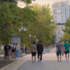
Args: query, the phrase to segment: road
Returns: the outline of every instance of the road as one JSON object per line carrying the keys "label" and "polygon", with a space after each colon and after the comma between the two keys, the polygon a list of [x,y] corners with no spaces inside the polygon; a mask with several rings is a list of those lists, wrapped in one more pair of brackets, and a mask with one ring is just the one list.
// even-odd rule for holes
{"label": "road", "polygon": [[70,68],[70,60],[69,62],[65,60],[65,58],[66,57],[62,56],[62,62],[57,62],[56,54],[54,53],[46,53],[48,54],[44,54],[43,57],[43,61],[41,62],[35,61],[37,62],[32,63],[30,58],[32,57],[30,56],[29,55],[29,60],[17,69],[18,70],[69,70]]}

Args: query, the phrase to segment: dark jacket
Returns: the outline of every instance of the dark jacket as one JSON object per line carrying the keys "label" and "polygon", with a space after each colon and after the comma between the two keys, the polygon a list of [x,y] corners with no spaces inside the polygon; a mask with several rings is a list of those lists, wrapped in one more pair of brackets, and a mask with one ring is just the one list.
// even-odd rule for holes
{"label": "dark jacket", "polygon": [[4,46],[5,54],[5,56],[8,56],[9,54],[9,52],[11,48],[11,46],[7,45],[9,46]]}
{"label": "dark jacket", "polygon": [[43,52],[43,45],[41,44],[37,44],[37,51],[39,52]]}

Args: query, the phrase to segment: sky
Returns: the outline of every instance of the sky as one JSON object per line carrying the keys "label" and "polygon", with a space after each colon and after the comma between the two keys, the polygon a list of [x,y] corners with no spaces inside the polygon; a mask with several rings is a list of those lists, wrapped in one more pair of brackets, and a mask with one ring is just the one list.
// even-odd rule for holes
{"label": "sky", "polygon": [[[42,5],[47,4],[48,4],[49,2],[50,6],[55,2],[65,1],[69,1],[70,4],[70,0],[36,0],[31,3],[33,4],[34,3],[38,3]],[[18,1],[18,6],[22,8],[26,6],[25,5],[23,2]]]}

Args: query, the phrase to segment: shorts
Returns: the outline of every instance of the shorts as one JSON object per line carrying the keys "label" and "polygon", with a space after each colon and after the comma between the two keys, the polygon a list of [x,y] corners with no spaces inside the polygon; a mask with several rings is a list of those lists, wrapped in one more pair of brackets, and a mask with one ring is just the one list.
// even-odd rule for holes
{"label": "shorts", "polygon": [[65,51],[65,55],[70,53],[69,52],[69,51]]}
{"label": "shorts", "polygon": [[13,49],[12,48],[12,52],[15,52],[17,50]]}
{"label": "shorts", "polygon": [[32,52],[32,56],[36,56],[36,52]]}
{"label": "shorts", "polygon": [[61,51],[57,51],[56,55],[57,53],[57,56],[61,55]]}

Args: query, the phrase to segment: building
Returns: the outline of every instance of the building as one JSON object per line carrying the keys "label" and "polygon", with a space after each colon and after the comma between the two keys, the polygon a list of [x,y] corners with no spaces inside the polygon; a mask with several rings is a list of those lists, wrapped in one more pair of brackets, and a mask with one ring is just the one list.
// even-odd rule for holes
{"label": "building", "polygon": [[62,29],[64,29],[64,25],[67,20],[67,19],[70,15],[70,8],[69,1],[62,1],[60,2],[56,2],[52,5],[53,17],[53,21],[56,23],[58,28],[57,27],[57,31],[56,29],[54,33],[56,35],[56,39],[55,39],[57,43],[59,41],[57,40],[61,40],[59,39],[63,37],[63,33]]}
{"label": "building", "polygon": [[69,7],[69,17],[70,15],[70,5]]}
{"label": "building", "polygon": [[64,29],[64,23],[58,23],[57,26],[57,30],[55,30],[54,35],[56,36],[55,39],[57,43],[63,36],[64,32],[61,30]]}

